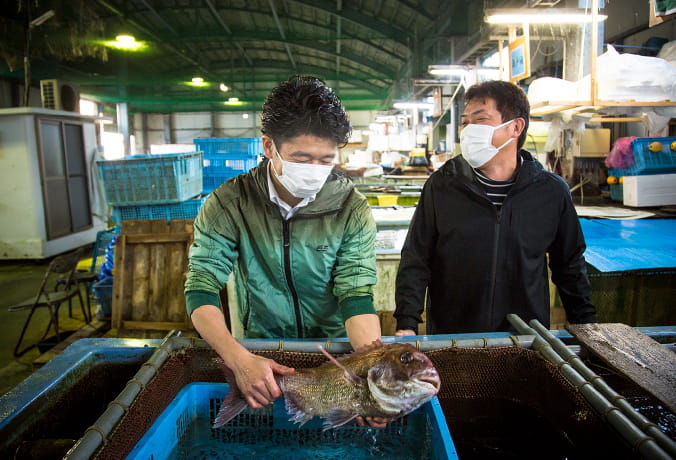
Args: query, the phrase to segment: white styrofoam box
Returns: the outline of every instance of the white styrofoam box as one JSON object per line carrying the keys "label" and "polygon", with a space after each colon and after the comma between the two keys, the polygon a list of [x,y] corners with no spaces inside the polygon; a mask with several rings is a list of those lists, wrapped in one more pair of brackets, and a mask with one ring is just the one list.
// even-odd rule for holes
{"label": "white styrofoam box", "polygon": [[676,204],[676,174],[662,174],[658,175],[623,176],[623,201],[624,205],[638,207],[672,205]]}

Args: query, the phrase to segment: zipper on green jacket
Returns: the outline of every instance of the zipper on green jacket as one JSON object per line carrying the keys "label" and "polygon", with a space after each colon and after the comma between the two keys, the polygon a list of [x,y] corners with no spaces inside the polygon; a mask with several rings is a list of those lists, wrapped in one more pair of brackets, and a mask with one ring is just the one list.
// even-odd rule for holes
{"label": "zipper on green jacket", "polygon": [[297,330],[297,338],[303,338],[303,332],[302,321],[299,302],[298,295],[293,282],[290,261],[290,224],[288,220],[284,220],[283,225],[283,235],[284,257],[284,265],[286,280],[293,299],[296,322]]}

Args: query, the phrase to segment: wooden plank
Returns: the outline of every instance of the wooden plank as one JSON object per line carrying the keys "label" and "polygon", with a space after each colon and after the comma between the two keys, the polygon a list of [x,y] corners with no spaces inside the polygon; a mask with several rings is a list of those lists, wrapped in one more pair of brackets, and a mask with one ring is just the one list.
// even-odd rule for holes
{"label": "wooden plank", "polygon": [[[124,270],[120,270],[118,274],[117,270],[113,278],[113,295],[111,307],[112,324],[111,325],[113,329],[118,329],[122,318],[123,298],[126,286],[124,278],[125,278],[125,274]],[[126,238],[126,234],[121,234],[116,237],[115,252],[115,258],[114,267],[123,267],[126,263],[125,254]]]}
{"label": "wooden plank", "polygon": [[192,233],[183,232],[178,233],[147,233],[131,234],[127,235],[128,243],[133,244],[158,244],[178,242],[182,242],[192,237]]}
{"label": "wooden plank", "polygon": [[[175,269],[176,267],[165,266],[165,258],[167,246],[172,243],[166,242],[163,244],[147,244],[149,253],[148,285],[145,292],[147,304],[147,316],[141,319],[148,321],[167,321],[169,316],[166,310],[165,297],[165,290],[168,286],[165,283],[166,272]],[[160,234],[165,236],[170,234]]]}
{"label": "wooden plank", "polygon": [[609,107],[671,107],[676,106],[676,101],[671,101],[667,100],[650,102],[642,101],[630,100],[632,101],[597,101],[598,105]]}
{"label": "wooden plank", "polygon": [[598,0],[591,0],[591,13],[592,19],[590,37],[590,44],[589,48],[590,52],[590,78],[591,100],[593,105],[595,105],[598,98],[597,62],[598,48]]}
{"label": "wooden plank", "polygon": [[162,330],[167,331],[176,329],[181,330],[184,326],[183,322],[152,321],[151,321],[122,321],[122,327],[125,329],[150,330]]}
{"label": "wooden plank", "polygon": [[150,249],[148,245],[140,244],[130,244],[127,238],[128,264],[122,267],[125,271],[125,276],[131,276],[130,282],[125,294],[128,300],[125,304],[126,308],[124,319],[143,320],[151,319],[148,310],[148,295],[150,279],[149,267],[150,265]]}
{"label": "wooden plank", "polygon": [[569,324],[565,327],[583,344],[618,372],[626,376],[659,400],[674,413],[676,413],[676,353],[670,351],[654,340],[631,327],[621,323],[608,323],[604,324]]}
{"label": "wooden plank", "polygon": [[639,117],[593,117],[588,120],[590,122],[641,122],[645,120]]}

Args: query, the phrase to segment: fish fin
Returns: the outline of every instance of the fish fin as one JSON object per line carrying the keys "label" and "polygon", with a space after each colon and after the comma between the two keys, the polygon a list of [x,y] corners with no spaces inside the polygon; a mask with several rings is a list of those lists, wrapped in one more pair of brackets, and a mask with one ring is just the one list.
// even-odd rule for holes
{"label": "fish fin", "polygon": [[246,401],[239,396],[236,391],[231,389],[227,396],[223,401],[215,419],[212,428],[218,428],[227,423],[249,406]]}
{"label": "fish fin", "polygon": [[334,364],[343,370],[346,380],[350,384],[358,385],[362,383],[364,379],[345,366],[341,363],[335,358],[331,355],[320,345],[318,345],[319,350]]}
{"label": "fish fin", "polygon": [[230,421],[248,406],[237,386],[235,377],[233,373],[223,362],[220,358],[216,360],[216,362],[223,372],[226,380],[230,388],[226,396],[223,400],[220,408],[214,421],[213,428],[219,428]]}
{"label": "fish fin", "polygon": [[311,419],[313,418],[313,416],[305,413],[296,403],[291,394],[285,396],[285,407],[288,414],[293,416],[287,420],[297,423],[301,426]]}
{"label": "fish fin", "polygon": [[356,418],[359,415],[342,409],[335,408],[330,410],[323,424],[323,431],[330,429],[339,427],[344,425]]}
{"label": "fish fin", "polygon": [[293,414],[288,420],[293,422],[297,424],[301,427],[306,423],[313,418],[313,416],[306,414],[301,411],[298,411]]}

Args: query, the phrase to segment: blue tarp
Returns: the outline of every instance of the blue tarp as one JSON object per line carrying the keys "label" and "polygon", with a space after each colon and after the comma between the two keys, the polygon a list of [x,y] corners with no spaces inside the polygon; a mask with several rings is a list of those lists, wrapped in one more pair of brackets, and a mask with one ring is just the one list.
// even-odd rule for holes
{"label": "blue tarp", "polygon": [[605,219],[580,219],[587,246],[584,256],[588,263],[602,272],[626,271],[630,270],[676,268],[676,219],[609,220]]}

